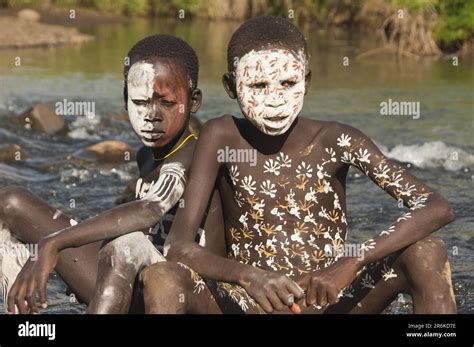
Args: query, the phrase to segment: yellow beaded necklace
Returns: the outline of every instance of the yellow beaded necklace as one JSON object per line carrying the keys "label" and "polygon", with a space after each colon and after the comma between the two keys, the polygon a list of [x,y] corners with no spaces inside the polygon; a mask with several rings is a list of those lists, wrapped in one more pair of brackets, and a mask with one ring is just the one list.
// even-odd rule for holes
{"label": "yellow beaded necklace", "polygon": [[169,157],[175,153],[184,146],[185,143],[192,137],[195,139],[199,138],[194,134],[191,134],[185,138],[178,146],[162,158],[154,158],[155,161],[160,161],[165,159]]}

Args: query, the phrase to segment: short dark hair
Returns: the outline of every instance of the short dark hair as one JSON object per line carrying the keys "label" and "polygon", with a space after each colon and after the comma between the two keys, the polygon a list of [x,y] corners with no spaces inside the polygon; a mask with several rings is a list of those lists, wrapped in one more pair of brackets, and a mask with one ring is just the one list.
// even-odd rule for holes
{"label": "short dark hair", "polygon": [[236,58],[240,59],[244,55],[253,50],[259,50],[271,48],[279,48],[288,49],[296,53],[302,49],[306,60],[309,58],[306,39],[299,29],[290,21],[284,18],[275,16],[261,16],[249,20],[245,22],[235,31],[230,40],[227,51],[227,56],[228,72],[234,71]]}
{"label": "short dark hair", "polygon": [[134,63],[142,61],[150,62],[154,62],[159,58],[163,58],[173,60],[182,66],[187,74],[190,81],[190,88],[193,89],[197,88],[198,79],[199,63],[196,53],[192,47],[182,39],[169,35],[160,34],[149,36],[137,42],[130,50],[127,55],[127,64],[124,65],[124,93],[125,103],[127,100],[127,91],[126,84],[128,72],[130,68]]}

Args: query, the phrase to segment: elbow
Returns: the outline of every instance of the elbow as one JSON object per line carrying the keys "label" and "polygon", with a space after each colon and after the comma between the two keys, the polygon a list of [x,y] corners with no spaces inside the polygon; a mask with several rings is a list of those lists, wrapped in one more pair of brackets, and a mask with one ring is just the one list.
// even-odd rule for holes
{"label": "elbow", "polygon": [[448,224],[455,220],[455,214],[453,209],[451,205],[445,198],[441,197],[436,205],[437,205],[436,210],[436,215],[439,219],[441,224],[441,226]]}
{"label": "elbow", "polygon": [[451,205],[451,204],[448,203],[448,208],[446,212],[445,213],[447,219],[447,223],[446,224],[453,222],[455,219],[456,218],[455,213]]}
{"label": "elbow", "polygon": [[180,252],[178,248],[179,247],[174,247],[170,244],[165,244],[164,249],[164,254],[163,254],[168,261],[171,261],[176,262],[180,260]]}
{"label": "elbow", "polygon": [[170,242],[167,240],[163,248],[163,254],[165,258],[169,261],[173,261],[176,262],[182,260],[183,260],[183,249],[182,245],[180,245],[174,242]]}

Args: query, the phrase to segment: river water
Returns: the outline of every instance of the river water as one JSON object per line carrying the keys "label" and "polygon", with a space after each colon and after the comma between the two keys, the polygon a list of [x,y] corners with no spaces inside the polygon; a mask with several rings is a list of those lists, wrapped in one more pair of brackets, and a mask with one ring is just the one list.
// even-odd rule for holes
{"label": "river water", "polygon": [[[200,60],[199,84],[204,94],[203,105],[197,115],[203,121],[227,113],[239,115],[237,103],[227,97],[220,83],[221,77],[226,67],[226,45],[238,23],[230,22],[158,20],[135,20],[131,23],[79,26],[80,30],[96,37],[95,42],[81,47],[17,50],[2,50],[0,56],[0,143],[14,143],[22,145],[29,159],[16,163],[0,163],[0,187],[13,184],[25,186],[71,217],[81,220],[112,207],[129,180],[138,173],[133,163],[113,168],[73,163],[63,159],[68,155],[97,141],[111,139],[123,140],[138,149],[139,144],[129,123],[108,117],[109,112],[123,112],[121,68],[128,50],[139,38],[156,33],[173,34],[183,38],[195,48]],[[327,31],[304,28],[311,54],[312,82],[301,114],[309,118],[340,121],[359,128],[373,139],[388,156],[403,163],[418,177],[447,198],[455,209],[456,220],[436,233],[446,241],[452,268],[454,288],[460,313],[474,313],[473,273],[474,269],[474,210],[472,201],[474,176],[473,110],[474,64],[468,60],[459,60],[457,67],[451,59],[430,60],[398,59],[380,55],[371,55],[357,60],[358,55],[376,47],[377,35],[353,34],[342,31]],[[350,172],[347,185],[349,241],[362,241],[379,232],[398,217],[401,212],[394,200],[355,170]],[[36,102],[46,102],[52,105],[64,99],[96,102],[96,118],[67,116],[70,132],[65,136],[50,137],[32,133],[8,119],[4,115],[20,113]],[[52,273],[48,294],[52,302],[50,313],[83,313],[86,308],[65,294],[65,284]],[[420,117],[380,115],[380,103],[389,99],[396,101],[414,101],[420,103]],[[395,302],[387,312],[406,313],[410,310],[409,298],[405,295]],[[15,66],[15,57],[21,57],[21,66]],[[75,199],[75,208],[70,208],[70,199]]]}

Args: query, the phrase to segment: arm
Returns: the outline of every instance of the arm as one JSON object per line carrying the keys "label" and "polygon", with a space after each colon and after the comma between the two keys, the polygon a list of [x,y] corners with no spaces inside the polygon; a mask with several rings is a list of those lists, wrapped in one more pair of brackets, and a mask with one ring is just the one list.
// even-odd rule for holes
{"label": "arm", "polygon": [[[395,221],[373,238],[368,240],[363,244],[364,256],[358,265],[362,266],[383,258],[403,248],[420,240],[453,220],[454,214],[450,205],[441,195],[433,190],[407,171],[388,159],[366,135],[354,128],[345,125],[337,137],[338,141],[336,146],[342,161],[357,168],[388,194],[398,201],[399,207],[405,206],[410,210],[400,215]],[[346,141],[342,140],[344,135]]]}
{"label": "arm", "polygon": [[[204,125],[196,148],[189,181],[184,194],[185,208],[179,209],[164,247],[166,257],[170,260],[179,261],[186,264],[205,277],[216,280],[240,284],[261,306],[266,311],[281,310],[285,306],[292,306],[294,297],[299,298],[303,295],[302,290],[291,280],[287,277],[277,273],[264,271],[231,259],[224,258],[214,254],[194,242],[198,228],[200,224],[215,184],[216,178],[221,165],[217,160],[217,150],[229,144],[232,138],[225,118],[219,118],[208,122]],[[206,230],[207,233],[222,232],[225,230]],[[298,313],[298,308],[293,309]]]}
{"label": "arm", "polygon": [[[83,245],[101,240],[118,237],[128,233],[143,229],[150,228],[160,221],[164,214],[176,204],[182,195],[185,184],[185,169],[181,163],[176,162],[164,164],[160,171],[160,174],[156,182],[152,181],[149,185],[140,179],[137,182],[137,195],[141,199],[120,205],[100,214],[81,223],[62,230],[48,236],[41,242],[47,242],[54,246],[59,251],[66,248],[83,246]],[[145,188],[149,188],[147,192]]]}
{"label": "arm", "polygon": [[[217,280],[237,283],[241,282],[241,272],[249,266],[236,261],[218,256],[199,246],[195,241],[196,236],[214,187],[217,175],[221,165],[217,160],[217,150],[227,145],[226,140],[226,132],[224,118],[208,121],[203,127],[195,149],[194,158],[191,168],[191,173],[188,184],[183,196],[185,207],[178,210],[164,246],[164,254],[169,260],[180,261],[188,265],[203,276]],[[207,230],[206,233],[223,232],[225,230]]]}
{"label": "arm", "polygon": [[344,257],[326,268],[312,273],[298,281],[301,286],[308,289],[306,303],[310,305],[317,302],[320,306],[337,303],[339,292],[352,282],[364,265],[377,261],[420,240],[454,219],[454,214],[449,204],[444,198],[408,172],[385,157],[373,142],[361,132],[353,127],[337,124],[334,131],[330,131],[328,138],[337,139],[337,143],[332,145],[340,161],[344,164],[354,166],[367,176],[388,194],[397,200],[400,207],[404,206],[409,208],[408,212],[404,213],[377,236],[368,240],[362,244],[363,256],[359,258]]}
{"label": "arm", "polygon": [[178,162],[163,164],[157,182],[143,183],[142,179],[138,179],[136,192],[140,200],[124,204],[116,207],[82,223],[62,230],[48,236],[40,241],[37,262],[28,261],[28,266],[24,267],[18,276],[8,295],[8,311],[14,313],[15,301],[21,313],[28,313],[27,308],[23,304],[26,299],[31,312],[38,312],[35,300],[35,293],[38,287],[41,303],[45,306],[47,301],[46,292],[46,285],[48,277],[57,264],[59,251],[66,248],[77,247],[103,239],[116,237],[145,228],[149,228],[158,222],[169,209],[174,206],[184,191],[185,179],[184,166]]}

